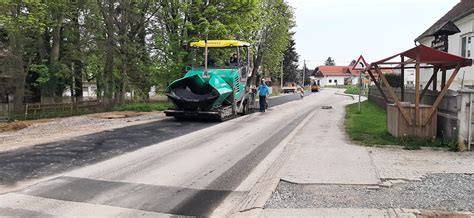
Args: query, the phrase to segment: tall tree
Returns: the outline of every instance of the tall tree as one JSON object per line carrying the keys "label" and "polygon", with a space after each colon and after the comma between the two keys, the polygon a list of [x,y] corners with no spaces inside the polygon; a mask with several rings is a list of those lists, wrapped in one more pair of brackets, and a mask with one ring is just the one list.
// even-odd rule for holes
{"label": "tall tree", "polygon": [[156,55],[152,58],[158,63],[153,67],[156,80],[163,87],[167,86],[167,83],[181,76],[185,73],[185,67],[191,65],[193,61],[193,54],[188,44],[193,41],[208,39],[236,39],[253,42],[255,41],[260,28],[260,23],[259,19],[255,19],[260,13],[260,1],[238,1],[232,0],[210,1],[196,0],[194,1],[165,1],[160,3],[160,10],[155,21],[153,31],[155,35],[154,48]]}
{"label": "tall tree", "polygon": [[290,38],[288,46],[284,53],[283,68],[283,77],[284,83],[287,82],[295,82],[298,80],[297,79],[299,56],[296,51],[295,45],[296,45],[294,38],[294,32],[290,33]]}
{"label": "tall tree", "polygon": [[261,27],[255,43],[254,68],[254,74],[257,74],[257,70],[261,67],[263,68],[263,74],[272,76],[276,78],[280,78],[280,72],[281,62],[283,58],[283,53],[287,48],[290,37],[289,30],[294,24],[292,10],[283,0],[263,0],[260,6],[262,21],[262,27]]}
{"label": "tall tree", "polygon": [[132,92],[143,100],[147,99],[150,86],[158,84],[158,89],[164,89],[170,81],[182,76],[193,61],[193,54],[189,46],[190,42],[203,39],[236,39],[251,42],[254,46],[253,69],[263,68],[265,74],[279,78],[281,65],[290,37],[288,30],[294,25],[292,10],[284,0],[254,0],[250,1],[216,0],[170,1],[166,0],[150,1],[98,0],[94,1],[78,0],[72,2],[67,0],[31,1],[10,0],[0,2],[1,43],[3,47],[22,59],[29,88],[34,92],[41,92],[41,96],[60,100],[65,90],[69,88],[74,101],[81,101],[83,82],[97,82],[97,95],[107,107],[122,103],[126,92]]}
{"label": "tall tree", "polygon": [[16,83],[16,92],[14,98],[14,110],[22,110],[25,92],[24,89],[28,70],[30,66],[34,61],[38,51],[37,43],[38,41],[38,36],[44,32],[47,26],[46,22],[48,13],[46,4],[38,1],[16,1],[0,1],[0,24],[3,29],[3,34],[5,38],[3,47],[6,49],[14,56],[18,65],[24,69],[19,71],[18,72]]}
{"label": "tall tree", "polygon": [[350,63],[349,66],[354,66],[355,65],[357,61],[353,59]]}
{"label": "tall tree", "polygon": [[330,57],[327,57],[329,58],[325,61],[325,65],[328,66],[335,66],[336,65],[335,60]]}
{"label": "tall tree", "polygon": [[312,74],[312,72],[306,67],[308,66],[303,66],[304,69],[298,69],[297,72],[297,80],[295,82],[298,84],[302,85],[303,72],[304,70],[304,81],[305,85],[311,84],[310,83],[310,77]]}

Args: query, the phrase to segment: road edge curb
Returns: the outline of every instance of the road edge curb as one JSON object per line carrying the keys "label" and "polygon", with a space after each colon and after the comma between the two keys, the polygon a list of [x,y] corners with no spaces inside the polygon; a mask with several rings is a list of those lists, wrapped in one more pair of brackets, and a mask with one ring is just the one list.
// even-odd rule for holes
{"label": "road edge curb", "polygon": [[277,147],[284,146],[284,147],[280,155],[276,159],[272,161],[271,165],[253,186],[247,194],[241,198],[241,203],[232,210],[230,214],[232,216],[236,216],[243,215],[251,211],[257,212],[264,207],[265,204],[268,199],[273,193],[279,183],[280,179],[278,175],[279,172],[284,163],[287,161],[295,149],[295,147],[290,145],[295,145],[290,142],[295,136],[306,124],[316,113],[318,111],[312,111],[302,121],[285,139],[281,141]]}

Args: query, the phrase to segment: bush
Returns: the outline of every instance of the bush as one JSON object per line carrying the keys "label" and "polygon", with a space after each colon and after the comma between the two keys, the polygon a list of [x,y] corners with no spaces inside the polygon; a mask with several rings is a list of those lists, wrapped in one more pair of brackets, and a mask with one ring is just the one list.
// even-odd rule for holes
{"label": "bush", "polygon": [[402,78],[400,74],[386,74],[385,76],[387,80],[390,85],[391,86],[395,88],[397,87],[401,87],[402,85]]}
{"label": "bush", "polygon": [[[359,93],[359,86],[345,86],[346,90],[343,92],[346,94],[358,95]],[[362,95],[364,96],[368,96],[368,90],[366,89],[364,89]]]}

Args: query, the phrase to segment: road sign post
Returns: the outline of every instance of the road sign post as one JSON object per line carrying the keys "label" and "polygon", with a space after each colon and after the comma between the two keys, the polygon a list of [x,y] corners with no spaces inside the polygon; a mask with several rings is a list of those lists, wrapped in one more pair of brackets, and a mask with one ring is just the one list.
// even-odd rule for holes
{"label": "road sign post", "polygon": [[352,69],[354,70],[358,70],[359,72],[359,94],[358,109],[359,114],[361,111],[361,97],[363,89],[363,79],[362,74],[366,72],[365,71],[368,65],[362,55],[361,55],[355,64]]}
{"label": "road sign post", "polygon": [[362,93],[361,95],[362,91],[362,72],[364,71],[359,71],[359,91],[358,106],[358,111],[360,114],[361,110],[361,97]]}

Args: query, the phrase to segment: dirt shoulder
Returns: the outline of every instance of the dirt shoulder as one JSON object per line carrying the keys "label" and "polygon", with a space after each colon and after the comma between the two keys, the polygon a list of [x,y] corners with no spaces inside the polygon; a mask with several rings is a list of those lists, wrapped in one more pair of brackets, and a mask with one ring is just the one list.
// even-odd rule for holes
{"label": "dirt shoulder", "polygon": [[72,117],[51,119],[28,121],[21,121],[0,125],[0,152],[2,152],[14,149],[27,147],[39,144],[48,143],[103,131],[118,128],[152,122],[165,118],[165,115],[161,112],[108,112]]}

